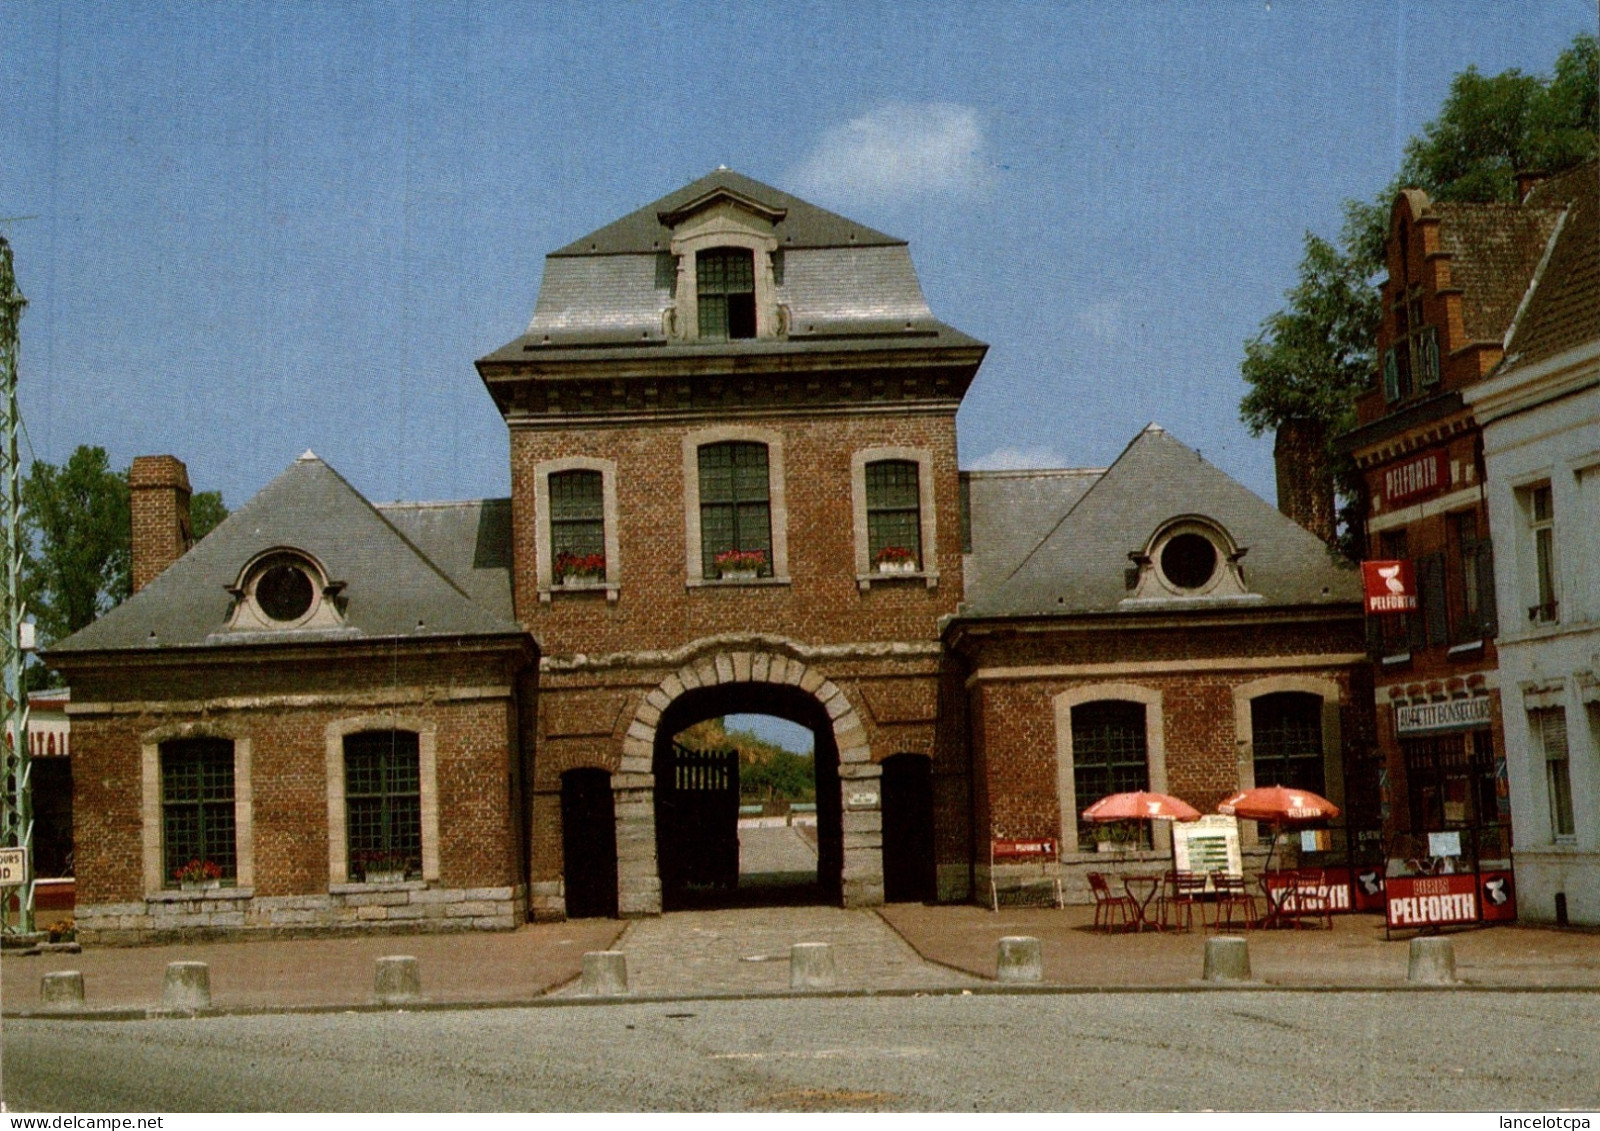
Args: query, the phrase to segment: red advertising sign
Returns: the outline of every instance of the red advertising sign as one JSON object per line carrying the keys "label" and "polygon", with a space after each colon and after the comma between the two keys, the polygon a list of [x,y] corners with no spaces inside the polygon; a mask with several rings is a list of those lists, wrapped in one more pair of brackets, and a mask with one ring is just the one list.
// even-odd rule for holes
{"label": "red advertising sign", "polygon": [[1437,492],[1443,484],[1444,459],[1440,451],[1431,451],[1413,457],[1387,469],[1382,473],[1383,497],[1386,504],[1395,504]]}
{"label": "red advertising sign", "polygon": [[1508,870],[1479,873],[1481,911],[1483,920],[1487,922],[1514,921],[1516,917],[1516,905],[1512,873]]}
{"label": "red advertising sign", "polygon": [[[1325,884],[1315,890],[1317,899],[1312,906],[1320,907],[1321,902],[1325,900],[1329,909],[1335,912],[1348,912],[1352,910],[1348,871],[1344,868],[1324,869]],[[1301,891],[1311,892],[1309,885],[1302,885],[1293,872],[1279,873],[1266,873],[1264,878],[1267,888],[1274,893],[1275,905],[1288,912],[1305,910],[1297,893]],[[1278,898],[1275,893],[1286,888],[1292,889]]]}
{"label": "red advertising sign", "polygon": [[1475,923],[1480,920],[1478,893],[1478,877],[1469,873],[1436,876],[1388,877],[1385,882],[1387,897],[1386,904],[1387,926],[1392,929],[1417,928],[1445,925]]}
{"label": "red advertising sign", "polygon": [[1418,607],[1416,585],[1411,562],[1404,560],[1377,560],[1362,562],[1362,573],[1366,600],[1365,609],[1368,614],[1402,613],[1415,611]]}
{"label": "red advertising sign", "polygon": [[1008,839],[995,839],[992,844],[992,853],[995,859],[1055,859],[1057,854],[1056,842],[1048,837],[1030,840]]}
{"label": "red advertising sign", "polygon": [[1383,869],[1379,867],[1356,867],[1351,887],[1354,910],[1368,912],[1383,910],[1385,905],[1385,879]]}

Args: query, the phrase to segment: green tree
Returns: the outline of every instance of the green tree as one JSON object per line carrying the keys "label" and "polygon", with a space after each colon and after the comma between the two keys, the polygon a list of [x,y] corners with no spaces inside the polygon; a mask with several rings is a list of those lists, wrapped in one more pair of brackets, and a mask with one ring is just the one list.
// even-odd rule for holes
{"label": "green tree", "polygon": [[[41,646],[62,639],[84,627],[131,594],[131,523],[128,472],[112,470],[103,447],[80,445],[61,467],[35,460],[21,486],[24,541],[23,598],[35,621]],[[218,491],[198,492],[191,498],[191,528],[198,541],[229,514]]]}
{"label": "green tree", "polygon": [[1401,187],[1420,187],[1436,199],[1474,202],[1515,201],[1517,172],[1560,172],[1596,155],[1600,130],[1600,44],[1594,35],[1581,35],[1558,57],[1551,78],[1525,75],[1515,70],[1487,77],[1470,67],[1455,78],[1439,116],[1408,142],[1399,174],[1372,202],[1347,201],[1338,245],[1307,231],[1297,284],[1285,293],[1289,305],[1264,320],[1258,335],[1246,342],[1241,372],[1250,387],[1241,403],[1241,417],[1255,436],[1292,423],[1324,438],[1332,482],[1341,501],[1339,549],[1352,558],[1359,549],[1358,477],[1351,463],[1331,448],[1334,439],[1354,424],[1354,400],[1373,378],[1379,307],[1377,287],[1391,202]]}
{"label": "green tree", "polygon": [[23,595],[35,620],[42,644],[57,640],[80,630],[131,593],[131,575],[129,491],[126,473],[111,470],[104,448],[80,446],[60,468],[42,461],[34,462],[21,487],[25,534]]}

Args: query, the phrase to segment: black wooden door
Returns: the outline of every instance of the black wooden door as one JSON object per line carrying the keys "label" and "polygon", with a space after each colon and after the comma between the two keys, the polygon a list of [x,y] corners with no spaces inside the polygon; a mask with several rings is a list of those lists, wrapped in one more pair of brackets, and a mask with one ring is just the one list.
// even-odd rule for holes
{"label": "black wooden door", "polygon": [[615,917],[617,913],[617,861],[614,806],[609,772],[596,769],[576,769],[562,774],[562,820],[566,905],[568,918]]}

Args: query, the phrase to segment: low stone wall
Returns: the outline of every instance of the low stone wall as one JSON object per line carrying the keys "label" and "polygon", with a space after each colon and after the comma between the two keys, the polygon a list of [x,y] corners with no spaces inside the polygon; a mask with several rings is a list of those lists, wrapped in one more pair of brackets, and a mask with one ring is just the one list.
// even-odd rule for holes
{"label": "low stone wall", "polygon": [[79,940],[87,944],[114,945],[269,936],[324,934],[404,933],[515,929],[526,917],[526,892],[523,886],[441,889],[419,880],[387,884],[334,884],[326,894],[257,897],[251,889],[221,887],[204,891],[162,891],[137,902],[78,906],[75,916]]}

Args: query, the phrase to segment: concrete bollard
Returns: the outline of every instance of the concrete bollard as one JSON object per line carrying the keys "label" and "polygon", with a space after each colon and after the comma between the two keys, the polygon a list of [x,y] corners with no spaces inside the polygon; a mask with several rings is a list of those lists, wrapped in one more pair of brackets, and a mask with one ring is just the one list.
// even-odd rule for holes
{"label": "concrete bollard", "polygon": [[1426,984],[1452,984],[1456,983],[1453,943],[1450,939],[1441,937],[1417,937],[1410,941],[1407,981],[1411,983]]}
{"label": "concrete bollard", "polygon": [[84,1008],[85,996],[83,974],[78,971],[60,971],[42,975],[40,997],[41,1007],[47,1010],[70,1011]]}
{"label": "concrete bollard", "polygon": [[816,989],[832,987],[835,983],[835,967],[830,944],[813,943],[796,943],[791,946],[791,960],[790,981],[792,989]]}
{"label": "concrete bollard", "polygon": [[998,981],[1006,983],[1041,982],[1043,978],[1042,947],[1039,939],[1024,936],[1001,937],[998,946]]}
{"label": "concrete bollard", "polygon": [[587,996],[617,996],[629,993],[625,953],[618,951],[600,951],[584,953],[580,994]]}
{"label": "concrete bollard", "polygon": [[1252,977],[1247,940],[1241,937],[1218,936],[1207,939],[1204,956],[1203,979],[1208,982],[1229,981],[1249,981]]}
{"label": "concrete bollard", "polygon": [[208,963],[195,961],[170,962],[166,967],[162,998],[162,1007],[170,1010],[193,1011],[211,1008],[211,998]]}
{"label": "concrete bollard", "polygon": [[379,1004],[402,1004],[415,1001],[421,997],[421,985],[418,959],[413,956],[384,956],[375,960],[375,997]]}

